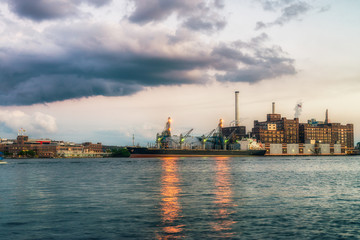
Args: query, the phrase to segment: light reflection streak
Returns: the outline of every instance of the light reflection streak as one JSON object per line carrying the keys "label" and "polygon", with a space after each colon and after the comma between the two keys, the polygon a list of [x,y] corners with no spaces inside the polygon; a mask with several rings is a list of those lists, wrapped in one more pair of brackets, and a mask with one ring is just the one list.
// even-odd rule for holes
{"label": "light reflection streak", "polygon": [[215,198],[214,202],[216,207],[215,217],[216,221],[213,225],[213,230],[219,233],[223,237],[232,237],[234,234],[232,227],[237,222],[232,219],[232,215],[235,213],[234,209],[236,206],[233,202],[232,196],[233,196],[230,179],[231,170],[229,164],[229,158],[221,157],[215,158],[216,162],[216,166],[215,185]]}
{"label": "light reflection streak", "polygon": [[161,204],[162,229],[162,233],[156,237],[159,239],[176,239],[184,237],[182,233],[184,225],[179,224],[178,222],[181,217],[181,206],[179,202],[179,195],[181,191],[179,185],[178,164],[177,162],[178,158],[162,158],[162,166],[161,191],[161,197],[162,195]]}

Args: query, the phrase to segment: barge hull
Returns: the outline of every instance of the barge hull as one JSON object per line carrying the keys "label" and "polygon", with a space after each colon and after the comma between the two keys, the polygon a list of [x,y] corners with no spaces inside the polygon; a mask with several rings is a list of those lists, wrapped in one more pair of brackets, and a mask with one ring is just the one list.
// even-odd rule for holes
{"label": "barge hull", "polygon": [[128,151],[130,152],[130,158],[139,158],[162,157],[215,157],[224,156],[228,157],[249,156],[261,156],[265,155],[266,150],[191,150],[183,149],[185,150],[177,149],[158,149],[152,148],[132,147],[128,147]]}

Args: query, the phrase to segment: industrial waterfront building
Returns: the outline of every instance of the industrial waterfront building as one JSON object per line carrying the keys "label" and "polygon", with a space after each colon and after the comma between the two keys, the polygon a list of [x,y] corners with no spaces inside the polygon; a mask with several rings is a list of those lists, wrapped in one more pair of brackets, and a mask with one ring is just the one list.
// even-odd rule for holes
{"label": "industrial waterfront building", "polygon": [[282,117],[281,118],[281,114],[275,114],[275,103],[273,103],[272,108],[272,113],[267,115],[267,120],[263,122],[260,122],[257,120],[254,121],[254,127],[252,130],[253,136],[255,136],[257,140],[263,143],[299,143],[299,118],[289,119]]}
{"label": "industrial waterfront building", "polygon": [[322,143],[333,144],[338,143],[347,147],[348,148],[354,148],[354,135],[353,124],[340,125],[340,123],[331,123],[317,124],[315,125],[309,121],[306,125],[305,123],[300,125],[300,142],[306,143],[304,142],[318,141]]}
{"label": "industrial waterfront building", "polygon": [[347,151],[354,148],[354,135],[353,124],[342,125],[339,123],[330,123],[328,116],[328,110],[326,110],[325,121],[317,121],[313,118],[306,123],[299,123],[299,118],[287,119],[279,114],[275,114],[275,103],[272,104],[272,113],[267,115],[267,120],[262,122],[255,120],[252,133],[255,138],[265,144],[267,150],[267,154],[289,154],[293,155],[312,154],[346,154]]}

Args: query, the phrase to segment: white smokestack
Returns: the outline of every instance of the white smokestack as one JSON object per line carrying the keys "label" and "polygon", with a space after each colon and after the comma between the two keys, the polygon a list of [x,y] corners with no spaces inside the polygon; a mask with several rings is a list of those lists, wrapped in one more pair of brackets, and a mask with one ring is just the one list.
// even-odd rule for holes
{"label": "white smokestack", "polygon": [[239,118],[238,99],[239,91],[235,91],[235,126],[239,126],[240,124]]}

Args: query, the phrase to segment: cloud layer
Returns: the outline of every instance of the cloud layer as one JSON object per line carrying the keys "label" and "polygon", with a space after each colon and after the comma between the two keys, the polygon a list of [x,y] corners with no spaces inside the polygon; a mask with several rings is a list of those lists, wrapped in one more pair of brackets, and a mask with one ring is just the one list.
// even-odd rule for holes
{"label": "cloud layer", "polygon": [[281,26],[293,20],[297,20],[298,19],[303,15],[307,13],[308,11],[312,9],[311,5],[304,1],[292,0],[279,0],[275,1],[265,0],[259,0],[263,7],[265,11],[276,11],[280,9],[281,13],[281,14],[278,18],[271,22],[265,23],[261,21],[257,22],[256,26],[256,30],[265,29],[263,28],[271,27],[276,25]]}
{"label": "cloud layer", "polygon": [[12,11],[20,17],[30,19],[34,21],[52,20],[70,17],[78,15],[80,13],[79,6],[81,4],[88,4],[93,6],[98,7],[108,4],[112,0],[75,0],[71,1],[63,0],[33,0],[29,1],[17,0],[7,0],[10,10]]}
{"label": "cloud layer", "polygon": [[52,116],[42,113],[36,112],[31,115],[25,113],[21,111],[6,111],[0,110],[0,124],[7,129],[15,133],[22,128],[32,133],[32,134],[36,134],[53,133],[57,131],[56,119]]}
{"label": "cloud layer", "polygon": [[[265,33],[246,41],[240,40],[231,42],[221,41],[203,41],[212,33],[218,32],[226,26],[226,21],[219,12],[224,8],[224,2],[220,0],[173,1],[151,0],[152,5],[143,0],[132,0],[134,7],[127,17],[114,25],[105,22],[67,21],[55,21],[56,18],[64,18],[77,14],[82,3],[101,8],[112,1],[84,0],[71,1],[59,0],[46,1],[40,0],[34,1],[32,6],[28,6],[29,2],[16,0],[8,3],[11,9],[20,16],[29,18],[35,21],[51,20],[55,22],[40,30],[23,27],[24,22],[20,20],[7,23],[4,27],[5,38],[0,39],[0,83],[2,87],[0,94],[0,105],[27,105],[100,95],[107,96],[124,96],[133,94],[146,88],[167,85],[202,84],[216,80],[222,82],[248,82],[252,83],[296,73],[294,62],[281,47],[269,44],[269,38]],[[178,20],[177,28],[169,30],[159,27],[160,22],[175,14]]]}
{"label": "cloud layer", "polygon": [[135,8],[129,18],[130,21],[135,23],[144,24],[151,22],[156,22],[167,19],[172,15],[176,15],[178,19],[182,20],[182,26],[191,30],[209,32],[215,32],[223,29],[226,25],[226,21],[219,11],[225,6],[222,0],[212,0],[208,1],[198,0],[174,0],[170,1],[162,0],[131,0],[134,2]]}
{"label": "cloud layer", "polygon": [[218,69],[222,70],[226,70],[224,75],[217,74],[217,78],[219,81],[242,82],[256,82],[261,80],[274,78],[285,75],[291,75],[296,73],[295,67],[293,66],[294,60],[287,57],[287,55],[279,46],[265,47],[264,44],[268,38],[267,34],[262,34],[252,39],[248,42],[238,41],[232,43],[228,45],[221,45],[215,48],[212,53],[219,61],[221,65]]}
{"label": "cloud layer", "polygon": [[224,43],[211,46],[200,46],[197,42],[184,41],[174,44],[169,44],[169,38],[166,33],[153,31],[153,38],[149,39],[139,31],[132,29],[130,24],[125,31],[124,26],[112,28],[101,25],[82,25],[68,26],[64,28],[52,29],[42,34],[46,36],[42,41],[53,43],[46,49],[41,43],[34,43],[27,49],[0,48],[0,81],[3,91],[0,92],[0,101],[2,105],[26,105],[64,100],[68,99],[100,95],[109,96],[118,96],[129,95],[149,86],[190,84],[201,84],[212,79],[207,73],[208,69],[222,72],[216,77],[221,81],[232,81],[253,82],[276,77],[286,74],[294,74],[293,60],[284,57],[285,53],[279,47],[265,47],[266,36],[262,34],[262,39],[254,38],[248,43],[239,41],[230,44]]}

